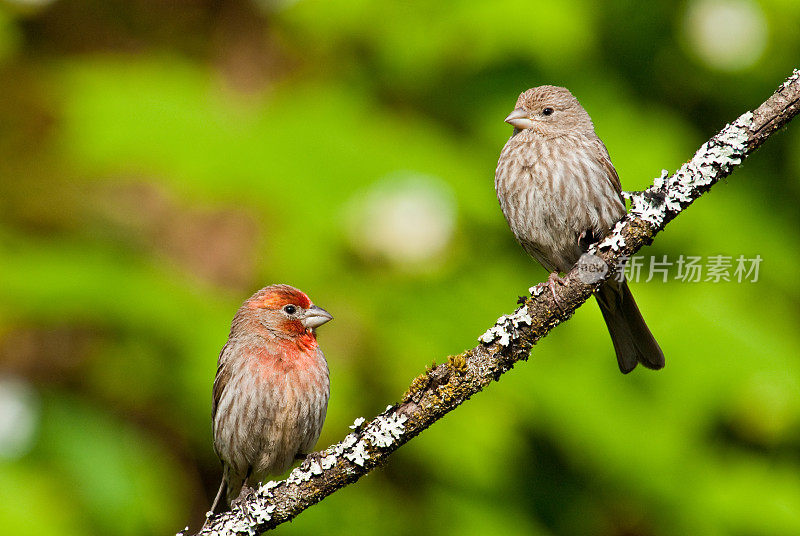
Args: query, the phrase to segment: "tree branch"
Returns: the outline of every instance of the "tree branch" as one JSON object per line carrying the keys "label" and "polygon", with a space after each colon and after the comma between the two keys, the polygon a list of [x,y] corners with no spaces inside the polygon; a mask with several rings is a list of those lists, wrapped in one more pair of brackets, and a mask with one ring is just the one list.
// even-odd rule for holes
{"label": "tree branch", "polygon": [[[601,282],[614,274],[624,260],[649,243],[673,219],[737,166],[772,134],[790,121],[800,110],[800,70],[796,70],[770,98],[756,109],[745,113],[701,146],[692,159],[671,176],[665,171],[647,190],[631,195],[631,212],[616,225],[611,234],[590,249],[566,276],[566,284],[556,290],[560,308],[549,292],[539,293],[519,300],[523,304],[512,314],[503,316],[479,338],[480,345],[447,359],[445,363],[430,368],[414,380],[400,402],[391,406],[368,423],[358,418],[351,432],[340,442],[308,458],[283,481],[266,483],[230,511],[214,517],[200,533],[210,535],[257,534],[292,519],[305,509],[339,489],[354,482],[385,461],[396,450],[512,368],[516,362],[527,359],[533,346],[554,327],[565,320],[598,289]],[[603,276],[593,277],[590,284],[585,283],[587,262],[596,264],[599,257],[608,269]]]}

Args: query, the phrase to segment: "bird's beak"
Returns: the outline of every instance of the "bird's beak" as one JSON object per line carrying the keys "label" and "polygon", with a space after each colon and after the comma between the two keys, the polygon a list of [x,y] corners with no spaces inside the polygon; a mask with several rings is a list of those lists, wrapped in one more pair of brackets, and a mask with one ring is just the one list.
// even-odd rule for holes
{"label": "bird's beak", "polygon": [[314,329],[333,319],[332,315],[325,310],[313,304],[311,307],[307,309],[301,321],[304,327],[308,329]]}
{"label": "bird's beak", "polygon": [[517,129],[525,129],[532,128],[534,124],[532,120],[529,117],[527,112],[520,108],[517,108],[507,116],[504,121]]}

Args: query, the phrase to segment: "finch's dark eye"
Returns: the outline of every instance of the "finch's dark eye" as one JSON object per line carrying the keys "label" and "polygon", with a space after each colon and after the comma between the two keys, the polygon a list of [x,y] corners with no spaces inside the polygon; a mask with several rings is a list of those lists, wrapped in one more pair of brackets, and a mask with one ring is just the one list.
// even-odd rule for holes
{"label": "finch's dark eye", "polygon": [[542,110],[542,114],[546,116],[553,114],[554,110],[554,109],[550,107],[547,107]]}
{"label": "finch's dark eye", "polygon": [[297,308],[293,305],[286,305],[283,309],[285,313],[289,315],[293,315],[295,312],[296,314]]}

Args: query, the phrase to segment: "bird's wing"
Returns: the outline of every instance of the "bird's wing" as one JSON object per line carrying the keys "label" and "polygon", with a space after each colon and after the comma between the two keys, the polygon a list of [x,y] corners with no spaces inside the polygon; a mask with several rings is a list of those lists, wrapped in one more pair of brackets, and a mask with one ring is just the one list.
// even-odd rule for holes
{"label": "bird's wing", "polygon": [[230,379],[231,375],[229,368],[226,364],[224,357],[229,345],[230,344],[226,342],[221,351],[218,361],[218,366],[213,386],[212,419],[212,423],[216,417],[217,408],[223,392]]}
{"label": "bird's wing", "polygon": [[596,138],[596,147],[598,159],[606,173],[604,174],[612,187],[619,195],[620,199],[624,201],[622,194],[621,182],[615,168],[611,162],[609,154],[605,145],[599,138]]}

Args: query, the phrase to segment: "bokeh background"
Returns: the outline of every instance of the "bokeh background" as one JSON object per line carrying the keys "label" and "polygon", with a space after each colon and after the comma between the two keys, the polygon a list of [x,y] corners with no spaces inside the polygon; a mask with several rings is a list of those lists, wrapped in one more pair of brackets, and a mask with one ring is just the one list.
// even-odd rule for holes
{"label": "bokeh background", "polygon": [[[0,526],[7,535],[168,535],[188,524],[197,529],[221,476],[210,438],[210,396],[217,355],[237,306],[265,283],[291,282],[336,316],[318,335],[331,367],[332,397],[319,448],[341,439],[357,416],[371,417],[396,400],[427,365],[466,348],[546,272],[525,256],[507,229],[493,193],[493,167],[511,128],[502,122],[522,90],[545,83],[569,86],[592,115],[627,190],[641,189],[664,169],[673,171],[718,129],[767,97],[800,60],[800,3],[792,0],[568,1],[166,0],[6,0],[0,3]],[[600,314],[592,302],[534,348],[532,358],[396,453],[388,465],[303,513],[280,533],[310,534],[771,535],[800,534],[800,293],[797,207],[800,199],[800,124],[774,137],[726,181],[679,218],[643,253],[649,256],[717,255],[763,257],[757,283],[634,282],[633,290],[668,359],[665,371],[619,374]]]}

